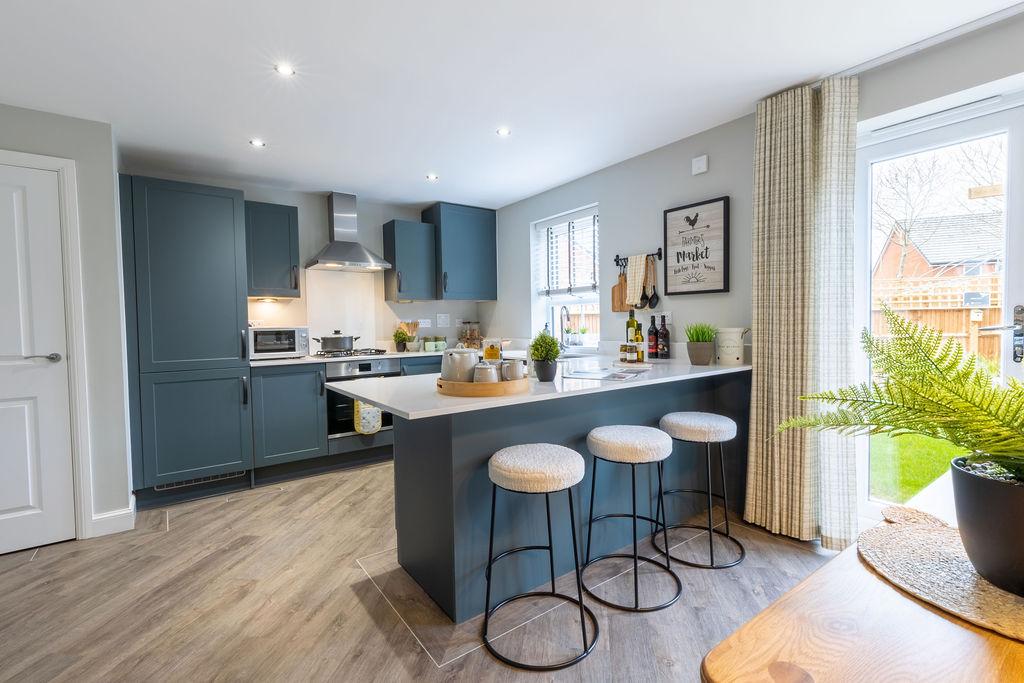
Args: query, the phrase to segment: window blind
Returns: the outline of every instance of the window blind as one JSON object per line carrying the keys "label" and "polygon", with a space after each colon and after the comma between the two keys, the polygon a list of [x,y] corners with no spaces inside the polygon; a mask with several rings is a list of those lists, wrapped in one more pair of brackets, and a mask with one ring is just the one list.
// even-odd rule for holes
{"label": "window blind", "polygon": [[599,239],[599,219],[597,207],[594,206],[536,224],[536,233],[534,242],[535,284],[537,293],[546,296],[581,294],[597,291],[599,283],[598,247]]}

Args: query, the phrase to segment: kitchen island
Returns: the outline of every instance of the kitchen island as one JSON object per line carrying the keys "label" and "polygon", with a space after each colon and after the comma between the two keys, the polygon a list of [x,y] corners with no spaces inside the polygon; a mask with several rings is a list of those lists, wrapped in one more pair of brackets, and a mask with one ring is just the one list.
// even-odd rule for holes
{"label": "kitchen island", "polygon": [[[487,559],[491,486],[487,472],[487,460],[497,449],[521,443],[546,442],[570,447],[583,454],[588,469],[577,496],[576,524],[584,545],[593,463],[585,445],[588,432],[596,426],[616,424],[657,425],[661,416],[672,411],[699,410],[727,415],[738,423],[738,436],[725,447],[730,506],[741,514],[745,482],[751,367],[692,366],[682,361],[654,362],[652,369],[636,378],[623,381],[568,378],[566,372],[612,367],[611,357],[586,357],[559,363],[559,375],[553,383],[542,383],[531,377],[527,393],[491,398],[466,398],[437,395],[434,375],[359,379],[326,385],[332,390],[381,408],[394,415],[395,512],[399,562],[450,618],[459,623],[484,612],[484,569]],[[542,544],[546,541],[545,506],[538,496],[498,495],[495,553],[513,546]],[[494,577],[494,593],[499,596],[532,589],[546,582],[549,570],[546,553],[524,553],[507,560]],[[665,488],[703,488],[705,477],[702,445],[678,443],[665,465]],[[611,511],[627,512],[630,505],[628,467],[603,463],[597,485],[595,515]],[[559,575],[573,570],[572,547],[565,504],[552,504],[556,571]],[[595,526],[592,555],[610,552],[631,542],[631,524],[612,519]],[[673,496],[666,501],[671,522],[705,509],[700,496]],[[652,468],[637,468],[638,508],[653,498],[657,478]]]}

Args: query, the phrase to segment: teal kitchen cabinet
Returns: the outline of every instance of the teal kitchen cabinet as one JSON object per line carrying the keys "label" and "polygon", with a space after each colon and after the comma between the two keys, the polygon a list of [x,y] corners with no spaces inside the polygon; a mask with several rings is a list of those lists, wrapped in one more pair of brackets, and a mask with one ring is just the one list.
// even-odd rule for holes
{"label": "teal kitchen cabinet", "polygon": [[253,465],[253,432],[248,368],[230,369],[145,373],[141,375],[141,399],[144,485],[149,487],[250,470]]}
{"label": "teal kitchen cabinet", "polygon": [[458,300],[495,300],[497,296],[496,231],[496,214],[493,210],[446,203],[437,203],[422,211],[421,221],[435,225],[435,299]]}
{"label": "teal kitchen cabinet", "polygon": [[244,203],[241,191],[142,177],[131,178],[139,362],[141,373],[247,367],[246,339],[247,325],[247,278]]}
{"label": "teal kitchen cabinet", "polygon": [[324,364],[295,364],[252,368],[254,455],[254,466],[259,467],[328,455],[326,376]]}
{"label": "teal kitchen cabinet", "polygon": [[436,295],[435,238],[435,228],[433,224],[402,220],[391,220],[383,226],[384,258],[392,264],[392,269],[384,271],[385,297],[387,301],[434,300]]}
{"label": "teal kitchen cabinet", "polygon": [[436,356],[423,356],[401,359],[401,375],[409,375],[432,374],[441,373],[441,368],[442,360],[440,355]]}
{"label": "teal kitchen cabinet", "polygon": [[273,297],[296,298],[300,296],[298,217],[298,207],[257,202],[245,201],[246,251],[248,270],[248,296],[253,297]]}

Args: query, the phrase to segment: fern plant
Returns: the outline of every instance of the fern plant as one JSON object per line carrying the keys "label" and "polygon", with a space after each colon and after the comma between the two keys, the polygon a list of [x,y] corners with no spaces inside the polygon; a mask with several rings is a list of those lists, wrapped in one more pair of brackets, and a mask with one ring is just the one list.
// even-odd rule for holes
{"label": "fern plant", "polygon": [[862,333],[862,345],[879,379],[839,389],[800,397],[830,406],[832,410],[813,415],[793,417],[779,425],[778,432],[793,428],[807,428],[836,431],[843,434],[888,434],[895,437],[907,434],[919,434],[943,440],[965,449],[971,462],[993,462],[1009,471],[1017,479],[1024,482],[1024,385],[1011,378],[1006,385],[1000,385],[975,355],[966,353],[960,343],[931,328],[908,320],[884,306],[883,313],[891,331],[890,338],[874,337],[866,330]]}

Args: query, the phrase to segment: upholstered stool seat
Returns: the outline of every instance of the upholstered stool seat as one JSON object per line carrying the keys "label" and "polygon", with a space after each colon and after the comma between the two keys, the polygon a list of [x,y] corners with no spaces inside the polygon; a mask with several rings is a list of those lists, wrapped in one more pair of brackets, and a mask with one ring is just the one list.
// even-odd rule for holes
{"label": "upholstered stool seat", "polygon": [[[584,478],[585,466],[582,456],[571,448],[545,443],[533,443],[506,447],[494,453],[489,460],[488,471],[492,484],[492,493],[488,557],[485,573],[486,592],[484,617],[481,636],[485,647],[494,657],[511,666],[527,670],[548,671],[569,667],[581,661],[593,651],[599,636],[599,626],[593,611],[584,604],[582,579],[576,530],[576,516],[572,488]],[[520,661],[499,652],[489,637],[489,620],[498,610],[513,602],[542,596],[555,598],[576,605],[579,611],[581,646],[578,653],[562,661],[548,664],[538,664]],[[514,547],[495,554],[495,531],[498,489],[514,494],[540,494],[544,496],[547,522],[547,544]],[[497,562],[518,553],[545,550],[549,555],[550,589],[520,593],[504,598],[491,607],[492,574]],[[576,581],[576,597],[557,591],[550,495],[562,491],[566,491],[568,504],[568,522],[572,544],[572,555]],[[508,519],[514,528],[522,528],[521,520]],[[522,512],[524,507],[516,507],[517,511]]]}
{"label": "upholstered stool seat", "polygon": [[659,462],[671,455],[673,447],[672,438],[665,432],[657,428],[635,425],[614,425],[594,428],[589,433],[587,439],[588,450],[601,459],[613,462],[635,464]]}
{"label": "upholstered stool seat", "polygon": [[[653,525],[653,533],[661,531],[666,548],[668,543],[667,530],[664,524],[652,517],[637,513],[636,466],[650,465],[655,468],[658,481],[658,511],[662,509],[664,502],[662,492],[663,462],[673,451],[673,440],[669,435],[656,428],[637,425],[611,425],[593,428],[589,433],[587,440],[588,448],[594,458],[593,467],[587,544],[583,569],[582,588],[595,600],[609,607],[634,612],[649,612],[667,608],[678,600],[682,592],[682,583],[671,567],[671,556],[662,561],[639,554],[638,520],[643,520]],[[610,558],[633,560],[633,605],[622,604],[596,594],[586,583],[585,571],[588,567]],[[631,513],[619,512],[594,515],[595,508],[598,461],[619,465],[630,465],[631,501]],[[625,518],[632,521],[633,553],[608,553],[595,557],[591,557],[591,546],[594,534],[594,523],[604,519]],[[675,592],[669,599],[658,604],[645,606],[640,605],[639,564],[641,560],[659,569],[672,578],[675,584]]]}
{"label": "upholstered stool seat", "polygon": [[681,440],[705,443],[713,443],[732,440],[737,435],[737,425],[733,420],[725,416],[702,412],[675,412],[667,414],[661,418],[659,425],[661,429],[673,438]]}
{"label": "upholstered stool seat", "polygon": [[579,483],[584,478],[585,466],[582,456],[572,449],[554,444],[536,443],[511,446],[498,450],[490,459],[488,465],[489,477],[493,483],[509,491],[525,493],[549,493],[564,490]]}

